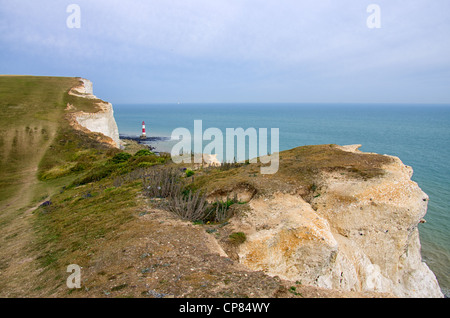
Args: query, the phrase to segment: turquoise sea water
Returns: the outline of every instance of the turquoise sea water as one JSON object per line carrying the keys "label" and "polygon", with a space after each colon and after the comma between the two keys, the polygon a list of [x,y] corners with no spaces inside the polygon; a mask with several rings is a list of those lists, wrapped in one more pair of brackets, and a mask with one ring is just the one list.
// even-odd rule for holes
{"label": "turquoise sea water", "polygon": [[[360,104],[172,104],[124,105],[114,105],[115,117],[121,134],[140,136],[142,120],[146,122],[147,136],[170,136],[173,129],[180,127],[188,128],[193,133],[194,120],[201,119],[203,123],[203,130],[210,127],[216,127],[222,130],[225,136],[225,128],[279,128],[280,132],[279,138],[281,151],[304,145],[331,144],[347,145],[352,144],[362,144],[362,151],[398,156],[405,164],[413,167],[414,171],[413,179],[430,197],[426,218],[427,223],[419,225],[423,259],[434,272],[444,293],[450,296],[450,111],[450,105]],[[173,141],[152,144],[161,151],[170,151]]]}

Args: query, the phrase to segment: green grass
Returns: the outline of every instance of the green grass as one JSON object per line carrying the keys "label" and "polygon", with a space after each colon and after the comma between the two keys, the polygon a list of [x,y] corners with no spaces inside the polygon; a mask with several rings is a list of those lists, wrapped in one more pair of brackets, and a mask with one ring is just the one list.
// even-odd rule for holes
{"label": "green grass", "polygon": [[92,111],[96,108],[94,101],[67,95],[70,89],[79,83],[79,79],[66,77],[7,76],[0,76],[0,124],[0,203],[4,202],[18,194],[24,189],[23,184],[36,183],[36,168],[39,167],[39,178],[44,179],[53,179],[66,176],[70,172],[74,172],[82,166],[76,164],[84,159],[71,160],[70,156],[74,155],[78,151],[95,149],[93,140],[70,128],[65,118],[67,102],[72,102],[77,109]]}
{"label": "green grass", "polygon": [[[34,213],[33,225],[36,233],[36,239],[32,246],[35,251],[39,251],[40,256],[38,259],[39,265],[43,270],[40,275],[42,280],[48,281],[48,286],[59,283],[52,278],[58,273],[63,272],[68,264],[76,263],[81,266],[87,266],[92,256],[98,252],[104,242],[110,242],[115,239],[121,227],[138,217],[144,203],[137,198],[142,190],[142,183],[140,179],[131,176],[135,170],[139,168],[143,156],[126,156],[126,161],[118,162],[113,159],[121,156],[110,156],[93,163],[91,168],[78,176],[70,185],[65,187],[51,197],[51,205],[39,207]],[[156,154],[151,154],[146,160],[155,160]]]}
{"label": "green grass", "polygon": [[65,105],[70,104],[75,106],[75,110],[70,110],[69,112],[77,111],[90,112],[98,112],[101,108],[96,104],[103,101],[99,99],[93,99],[81,98],[77,96],[66,94],[64,97],[64,101]]}
{"label": "green grass", "polygon": [[102,252],[102,245],[106,243],[110,244],[117,239],[117,234],[124,225],[136,218],[136,211],[140,209],[140,204],[136,199],[138,193],[141,189],[140,184],[132,183],[117,188],[111,187],[111,179],[101,181],[90,185],[67,189],[53,196],[49,206],[41,207],[34,212],[33,225],[35,233],[35,240],[29,245],[29,249],[38,253],[37,264],[40,269],[38,281],[45,287],[42,292],[47,295],[54,293],[65,293],[66,289],[60,277],[61,273],[65,273],[68,264],[77,264],[83,267],[88,267],[93,256]]}
{"label": "green grass", "polygon": [[[0,257],[5,271],[11,270],[3,260],[18,248],[19,257],[30,257],[29,253],[37,253],[39,265],[46,269],[59,264],[67,249],[66,243],[70,242],[70,251],[76,246],[83,246],[79,238],[80,232],[84,237],[86,242],[91,242],[89,226],[93,225],[92,236],[99,237],[106,234],[111,225],[121,223],[125,218],[123,214],[114,215],[115,220],[111,221],[106,217],[97,215],[98,222],[89,219],[87,215],[80,220],[74,218],[83,214],[71,209],[77,208],[88,213],[94,213],[93,208],[83,205],[84,201],[67,200],[63,203],[58,201],[56,195],[64,193],[64,189],[82,175],[88,173],[97,165],[110,159],[118,150],[97,141],[97,134],[89,134],[73,129],[70,125],[67,107],[68,102],[74,104],[72,110],[94,111],[99,108],[95,105],[96,100],[90,100],[68,95],[69,90],[81,82],[77,78],[19,76],[0,76],[0,158],[0,232],[1,246]],[[51,200],[52,204],[46,208],[62,208],[40,217],[25,217],[29,211],[44,200]],[[20,285],[29,278],[26,272],[17,272],[17,276],[11,278],[11,283]],[[61,270],[39,282],[33,282],[43,288],[51,285],[46,282],[61,276]],[[82,233],[76,227],[71,229],[70,222],[86,227]],[[1,278],[0,291],[10,283]],[[94,200],[104,197],[101,194],[94,197],[85,197]],[[108,207],[108,203],[99,203],[96,209],[103,205]],[[8,233],[19,227],[22,232],[16,232]],[[118,193],[117,200],[125,199]],[[116,198],[106,198],[112,202]],[[65,215],[60,215],[58,211],[63,211]],[[13,233],[19,233],[12,238]],[[70,210],[64,209],[71,206]]]}
{"label": "green grass", "polygon": [[21,184],[35,167],[38,159],[42,154],[42,148],[48,147],[52,132],[57,128],[59,119],[64,110],[64,95],[76,81],[72,78],[45,78],[14,76],[0,76],[0,110],[2,114],[0,118],[0,177],[1,183],[0,202],[4,201],[17,194],[22,187],[15,184]]}
{"label": "green grass", "polygon": [[280,163],[278,172],[273,175],[261,175],[260,170],[261,164],[235,165],[227,169],[205,169],[197,173],[194,182],[189,185],[190,190],[199,190],[216,191],[225,193],[237,188],[249,186],[255,188],[258,193],[264,193],[268,194],[280,191],[303,188],[307,193],[318,195],[313,193],[317,190],[317,176],[324,172],[337,172],[349,178],[364,180],[378,177],[384,174],[383,166],[393,161],[390,157],[365,153],[354,153],[341,150],[335,145],[315,145],[295,148],[280,153]]}
{"label": "green grass", "polygon": [[[157,169],[156,165],[170,164],[170,155],[158,156],[145,149],[132,153],[123,152],[97,140],[98,135],[75,130],[69,125],[66,107],[67,103],[74,105],[74,110],[95,111],[98,100],[89,100],[67,95],[70,88],[78,84],[80,79],[69,78],[17,76],[0,76],[0,172],[0,207],[13,198],[18,198],[14,213],[0,215],[0,229],[4,229],[24,213],[28,206],[48,200],[52,203],[37,209],[31,219],[34,236],[28,247],[37,254],[41,280],[38,288],[49,295],[61,285],[61,276],[68,264],[88,265],[92,256],[99,252],[105,242],[109,244],[120,238],[120,229],[140,215],[144,209],[144,204],[139,196],[142,192],[142,168]],[[182,178],[187,184],[185,191],[199,191],[205,194],[215,190],[217,195],[226,196],[236,189],[265,193],[302,188],[317,196],[320,189],[316,183],[317,177],[321,172],[338,172],[350,178],[365,180],[383,175],[383,165],[389,163],[391,159],[384,156],[344,152],[334,145],[318,145],[301,147],[282,152],[279,171],[275,175],[267,176],[260,175],[260,164],[234,164],[219,168],[195,169],[195,178]],[[237,232],[228,237],[230,244],[239,245],[246,241],[245,233]],[[225,212],[237,201],[228,199],[224,202],[217,201],[211,205]],[[20,236],[15,232],[5,236],[10,242]],[[185,177],[193,176],[194,172],[186,168]],[[118,290],[125,287],[120,285],[113,288]],[[239,208],[236,204],[232,209]]]}
{"label": "green grass", "polygon": [[59,127],[58,133],[53,143],[44,156],[40,163],[38,176],[40,180],[52,179],[70,174],[78,174],[91,168],[95,162],[109,158],[120,151],[105,144],[98,142],[90,136],[83,132],[75,130],[67,126]]}
{"label": "green grass", "polygon": [[185,176],[188,177],[190,177],[194,175],[196,173],[190,169],[187,169],[185,172]]}
{"label": "green grass", "polygon": [[56,122],[60,119],[60,115],[67,105],[64,102],[66,94],[70,88],[77,84],[79,80],[74,78],[52,77],[18,76],[0,76],[0,105],[2,113],[0,120],[1,129],[14,128],[20,125],[31,127],[37,122],[44,121],[49,121]]}
{"label": "green grass", "polygon": [[38,236],[36,243],[36,248],[46,248],[40,259],[42,267],[47,267],[52,264],[63,267],[65,258],[76,256],[81,264],[87,261],[87,254],[96,248],[98,240],[103,238],[123,224],[133,218],[133,212],[136,205],[136,196],[140,189],[139,185],[131,184],[118,188],[105,188],[108,183],[99,182],[89,187],[79,187],[66,190],[52,197],[50,206],[41,207],[36,211],[35,226]]}
{"label": "green grass", "polygon": [[[73,129],[69,122],[67,103],[71,103],[74,107],[70,112],[78,110],[95,111],[97,100],[89,100],[67,95],[68,91],[80,81],[76,78],[32,77],[28,76],[0,76],[0,109],[4,115],[0,116],[0,204],[7,206],[9,213],[0,212],[0,229],[6,229],[19,220],[24,220],[23,215],[29,207],[38,205],[44,200],[49,200],[52,204],[39,207],[23,226],[27,225],[26,232],[33,232],[32,241],[25,243],[30,251],[37,254],[37,263],[41,271],[38,288],[44,293],[51,293],[61,285],[61,273],[65,273],[66,264],[76,263],[83,266],[97,250],[101,242],[109,237],[122,226],[137,216],[138,195],[142,189],[141,183],[128,175],[138,168],[164,164],[170,160],[169,155],[158,156],[147,150],[134,155],[123,152],[108,145],[97,141],[98,134],[93,133],[89,134]],[[19,235],[12,233],[4,236],[6,240],[12,241]],[[5,205],[15,199],[14,204]]]}

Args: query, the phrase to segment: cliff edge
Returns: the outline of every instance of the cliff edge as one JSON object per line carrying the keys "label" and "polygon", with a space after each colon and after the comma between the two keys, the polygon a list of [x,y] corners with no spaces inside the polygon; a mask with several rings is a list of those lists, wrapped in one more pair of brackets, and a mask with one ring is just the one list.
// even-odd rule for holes
{"label": "cliff edge", "polygon": [[[223,184],[219,181],[214,183],[197,177],[204,188],[216,187],[210,193],[210,199],[238,196],[240,201],[247,201],[247,210],[236,214],[229,222],[228,231],[245,233],[246,241],[233,251],[224,243],[224,250],[234,254],[236,260],[250,269],[306,285],[342,291],[387,293],[399,297],[443,297],[435,276],[421,258],[418,225],[426,214],[428,197],[411,178],[413,172],[411,167],[405,166],[398,157],[360,152],[357,146],[320,145],[301,147],[280,153],[280,171],[272,176],[256,176],[250,167],[243,167]],[[215,180],[222,180],[220,176],[215,175]]]}
{"label": "cliff edge", "polygon": [[[312,205],[320,215],[329,220],[333,227],[333,233],[343,254],[338,254],[335,269],[329,273],[325,284],[348,288],[359,285],[362,290],[369,290],[390,292],[400,297],[443,297],[435,276],[421,258],[418,224],[422,222],[427,210],[428,196],[420,188],[417,183],[412,181],[413,169],[404,165],[399,158],[391,156],[392,162],[383,166],[384,172],[382,177],[356,183],[335,173],[323,174],[321,185],[321,190],[324,194],[312,200]],[[343,272],[348,274],[347,278],[341,280]],[[349,275],[355,269],[358,275]],[[358,276],[359,282],[354,280]],[[350,268],[345,267],[350,263]],[[339,273],[341,278],[337,279]]]}
{"label": "cliff edge", "polygon": [[[348,146],[326,145],[304,146],[281,152],[278,172],[272,175],[261,175],[261,164],[234,163],[221,166],[171,163],[169,156],[135,152],[127,154],[115,149],[120,143],[111,105],[93,96],[92,82],[75,78],[27,77],[2,78],[3,91],[0,105],[5,115],[0,135],[2,184],[0,196],[3,212],[0,218],[0,295],[10,297],[342,297],[443,297],[436,278],[421,258],[418,226],[426,213],[428,197],[411,178],[413,171],[395,157],[358,151],[359,145]],[[155,180],[167,180],[171,171],[177,172],[176,184],[165,183],[180,197],[191,190],[202,193],[201,201],[213,201],[223,214],[220,219],[182,219],[167,206],[175,201],[151,193],[143,185],[154,172]],[[77,264],[83,269],[82,289],[67,289],[67,264]],[[185,173],[189,167],[195,175]]]}
{"label": "cliff edge", "polygon": [[[78,129],[84,128],[92,132],[100,133],[112,139],[107,141],[105,141],[117,148],[121,148],[121,141],[120,141],[118,128],[114,116],[113,107],[111,103],[98,100],[96,104],[98,108],[98,112],[93,112],[77,111],[74,115],[75,122],[74,127]],[[71,95],[88,99],[98,99],[93,93],[93,86],[92,82],[86,79],[80,79],[80,84],[74,87],[69,91],[69,95]],[[70,103],[67,108],[73,107]]]}

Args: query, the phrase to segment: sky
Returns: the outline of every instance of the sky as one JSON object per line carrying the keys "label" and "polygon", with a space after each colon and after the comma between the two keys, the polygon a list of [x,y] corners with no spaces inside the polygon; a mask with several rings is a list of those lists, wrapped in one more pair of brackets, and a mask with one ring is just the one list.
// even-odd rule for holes
{"label": "sky", "polygon": [[[268,102],[311,103],[450,103],[450,0],[318,0],[314,1],[290,0],[72,0],[0,0],[0,74],[10,74],[84,77],[94,82],[94,95],[113,103],[223,103],[236,102],[257,103]],[[75,3],[80,9],[80,28],[68,28],[67,20],[74,21],[67,7]],[[373,11],[367,11],[370,4],[376,4],[380,10],[379,28],[369,28],[367,20],[373,21]]]}

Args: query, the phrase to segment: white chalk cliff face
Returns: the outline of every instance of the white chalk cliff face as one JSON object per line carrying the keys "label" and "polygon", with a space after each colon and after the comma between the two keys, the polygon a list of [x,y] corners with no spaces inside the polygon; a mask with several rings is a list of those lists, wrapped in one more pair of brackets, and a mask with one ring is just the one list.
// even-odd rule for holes
{"label": "white chalk cliff face", "polygon": [[[111,138],[115,147],[120,148],[121,144],[118,128],[114,116],[113,107],[111,103],[103,102],[99,102],[98,105],[101,110],[95,113],[90,113],[80,112],[76,114],[75,118],[80,125],[90,131],[100,133]],[[69,93],[76,96],[91,99],[98,99],[93,93],[93,87],[92,82],[86,79],[81,79],[83,84],[72,89]]]}
{"label": "white chalk cliff face", "polygon": [[[426,213],[428,197],[411,178],[413,169],[404,165],[398,158],[394,158],[393,163],[384,166],[385,174],[381,177],[365,180],[355,180],[337,173],[325,173],[320,177],[319,194],[308,204],[297,194],[277,193],[270,197],[253,199],[250,203],[251,208],[244,218],[233,218],[233,225],[236,231],[243,231],[247,236],[247,241],[240,246],[239,254],[240,262],[254,270],[261,270],[271,275],[294,281],[299,281],[303,284],[348,291],[369,291],[389,293],[399,297],[443,297],[435,276],[421,258],[418,225]],[[346,151],[358,151],[356,147],[342,147]]]}

